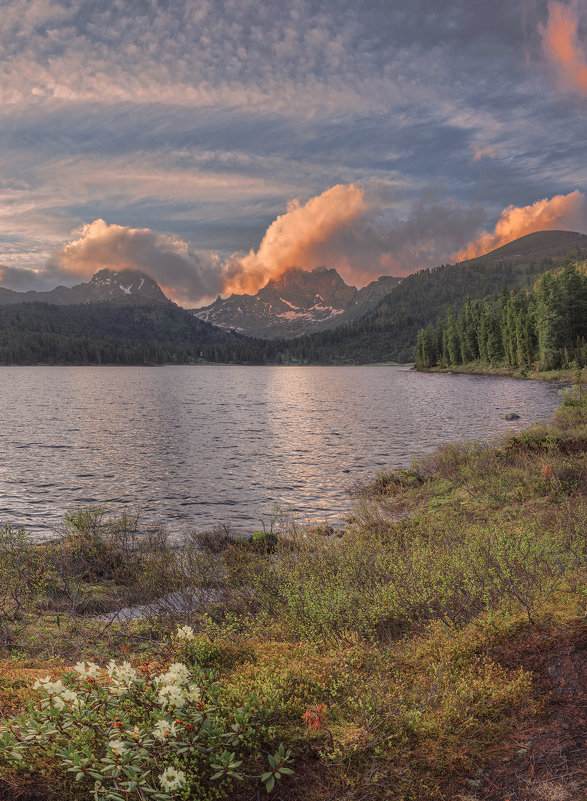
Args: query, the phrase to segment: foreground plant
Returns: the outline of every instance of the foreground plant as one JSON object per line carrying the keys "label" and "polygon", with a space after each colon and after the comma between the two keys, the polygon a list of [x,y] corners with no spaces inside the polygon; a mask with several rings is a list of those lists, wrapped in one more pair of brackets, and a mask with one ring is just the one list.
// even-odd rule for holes
{"label": "foreground plant", "polygon": [[[105,671],[92,662],[79,662],[72,671],[56,681],[47,676],[34,684],[41,697],[21,716],[8,720],[0,730],[0,754],[4,760],[20,769],[30,769],[43,756],[50,756],[98,801],[129,801],[133,799],[161,801],[178,798],[197,798],[205,801],[229,797],[235,780],[246,778],[242,767],[247,757],[252,763],[258,739],[253,700],[243,706],[228,708],[220,703],[220,686],[211,672],[177,662],[158,673],[146,661],[137,669],[127,662],[117,663],[112,660]],[[285,764],[292,761],[281,745],[276,755],[269,755],[269,771],[261,774],[268,791],[281,776],[293,773]]]}

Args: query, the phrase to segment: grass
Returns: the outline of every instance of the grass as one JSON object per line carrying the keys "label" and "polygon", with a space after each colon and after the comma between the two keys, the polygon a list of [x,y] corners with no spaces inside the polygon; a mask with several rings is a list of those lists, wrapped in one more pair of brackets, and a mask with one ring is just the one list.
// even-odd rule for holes
{"label": "grass", "polygon": [[[576,379],[576,370],[572,367],[546,371],[539,369],[536,365],[530,368],[513,368],[499,364],[491,364],[478,360],[472,362],[444,367],[418,368],[423,372],[437,372],[503,376],[525,379],[573,383]],[[583,367],[582,372],[582,381],[587,384],[587,368]]]}
{"label": "grass", "polygon": [[[520,743],[547,743],[548,721],[560,721],[545,682],[578,639],[586,608],[585,561],[587,402],[570,395],[549,426],[536,426],[489,447],[473,443],[448,445],[416,462],[411,470],[381,475],[354,490],[356,507],[343,530],[299,527],[294,521],[280,520],[269,543],[258,535],[239,542],[226,527],[194,537],[172,549],[163,530],[142,531],[137,517],[110,518],[101,510],[87,510],[67,516],[61,541],[39,548],[6,531],[0,564],[3,580],[4,649],[0,685],[0,712],[5,718],[21,710],[35,694],[31,685],[38,675],[60,675],[65,667],[87,657],[104,665],[111,657],[167,665],[181,657],[171,632],[188,622],[196,633],[190,657],[219,678],[225,705],[238,707],[254,698],[260,755],[274,752],[281,741],[293,749],[295,776],[283,780],[272,795],[290,801],[389,799],[404,801],[514,797],[521,790],[529,801],[542,801],[545,792],[566,801],[581,795],[578,780],[539,771],[531,781],[519,756]],[[89,798],[48,759],[21,769],[0,754],[0,797],[7,799],[57,799]],[[142,620],[94,619],[133,603],[154,604]],[[256,785],[246,780],[228,798],[256,798]],[[155,602],[169,593],[177,593],[174,607]],[[571,714],[564,719],[567,735],[574,725]],[[531,655],[544,652],[542,663]]]}

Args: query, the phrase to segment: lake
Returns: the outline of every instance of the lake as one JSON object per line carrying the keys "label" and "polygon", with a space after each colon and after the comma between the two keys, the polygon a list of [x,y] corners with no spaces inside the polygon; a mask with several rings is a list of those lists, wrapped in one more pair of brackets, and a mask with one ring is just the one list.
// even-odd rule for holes
{"label": "lake", "polygon": [[[52,536],[67,510],[102,503],[114,511],[141,508],[144,522],[165,523],[177,537],[191,528],[205,529],[224,521],[243,533],[267,524],[275,504],[304,520],[336,523],[352,507],[346,488],[386,468],[407,468],[413,458],[445,442],[467,439],[488,439],[550,417],[560,402],[558,386],[541,382],[489,377],[417,373],[401,366],[306,367],[170,366],[158,367],[0,367],[0,524],[23,525],[38,538]],[[521,419],[507,422],[500,416],[513,410]]]}

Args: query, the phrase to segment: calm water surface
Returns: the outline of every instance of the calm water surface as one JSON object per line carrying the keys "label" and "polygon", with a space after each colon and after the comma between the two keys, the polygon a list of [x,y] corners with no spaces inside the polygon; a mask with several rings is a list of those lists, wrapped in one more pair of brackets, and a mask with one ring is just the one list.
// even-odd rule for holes
{"label": "calm water surface", "polygon": [[[335,521],[351,508],[346,487],[384,468],[408,467],[412,459],[442,443],[459,439],[487,439],[550,417],[559,403],[558,386],[537,382],[471,376],[419,374],[402,367],[260,367],[181,366],[175,367],[0,367],[0,523],[23,525],[38,536],[50,536],[67,511],[83,505],[104,504],[113,510],[141,508],[145,522],[165,522],[174,534],[227,521],[243,532],[261,526],[277,503],[305,520]],[[521,419],[507,423],[499,415],[514,410]]]}

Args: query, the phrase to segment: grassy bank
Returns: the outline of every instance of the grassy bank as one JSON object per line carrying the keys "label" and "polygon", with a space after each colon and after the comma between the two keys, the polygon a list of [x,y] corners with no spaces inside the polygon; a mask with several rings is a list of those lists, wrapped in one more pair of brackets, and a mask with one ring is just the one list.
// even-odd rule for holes
{"label": "grassy bank", "polygon": [[[420,372],[443,373],[454,373],[476,375],[489,375],[510,377],[522,379],[541,380],[560,382],[573,383],[577,381],[577,370],[570,367],[562,369],[542,371],[537,368],[517,369],[511,368],[501,365],[495,366],[491,364],[478,361],[447,367],[416,368]],[[581,380],[583,384],[587,384],[587,368],[583,368],[581,372]]]}
{"label": "grassy bank", "polygon": [[[391,799],[413,801],[525,798],[529,801],[570,801],[581,796],[579,696],[584,659],[587,402],[570,392],[551,424],[536,426],[493,445],[453,444],[417,461],[411,470],[379,475],[370,484],[355,487],[355,510],[343,529],[301,527],[285,517],[247,541],[236,541],[225,527],[195,537],[173,548],[162,529],[142,531],[137,517],[111,518],[95,509],[68,516],[59,542],[41,547],[31,546],[23,533],[5,529],[0,544],[0,602],[3,625],[3,661],[0,667],[0,712],[4,718],[0,746],[0,799],[158,798],[247,799],[271,797],[293,801]],[[63,690],[33,685],[40,676],[57,679],[67,672]],[[143,606],[141,619],[129,619],[124,609],[135,603]],[[184,692],[181,703],[169,699]]]}

